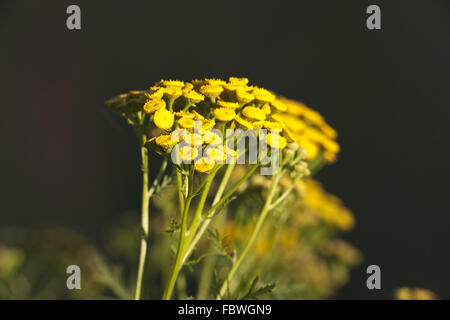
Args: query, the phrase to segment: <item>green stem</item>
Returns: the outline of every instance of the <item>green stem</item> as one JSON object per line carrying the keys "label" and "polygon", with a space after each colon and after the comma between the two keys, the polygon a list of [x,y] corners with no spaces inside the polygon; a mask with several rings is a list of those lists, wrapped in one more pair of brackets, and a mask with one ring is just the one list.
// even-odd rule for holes
{"label": "green stem", "polygon": [[256,240],[258,235],[260,232],[264,222],[270,210],[270,206],[273,198],[275,194],[276,187],[281,176],[280,172],[272,176],[272,181],[268,196],[265,203],[263,208],[260,214],[255,227],[252,233],[250,238],[247,242],[243,250],[240,254],[235,263],[234,263],[225,280],[216,299],[220,300],[224,296],[227,291],[228,287],[236,272]]}
{"label": "green stem", "polygon": [[145,142],[145,136],[142,138],[143,142],[141,146],[142,170],[142,193],[141,216],[141,225],[143,234],[141,236],[140,253],[138,269],[136,286],[135,295],[135,300],[139,300],[141,295],[141,290],[144,270],[147,251],[148,240],[149,220],[149,200],[148,177],[148,173],[149,169],[148,162],[148,149],[144,146]]}
{"label": "green stem", "polygon": [[[174,263],[171,270],[168,282],[164,291],[162,299],[164,300],[168,300],[171,298],[172,294],[176,281],[178,275],[181,269],[182,265],[182,253],[184,252],[185,244],[188,235],[187,228],[188,216],[190,205],[192,199],[193,179],[194,172],[191,169],[187,180],[188,182],[188,193],[183,207],[181,228],[177,251]],[[179,183],[178,185],[179,193],[181,187]]]}
{"label": "green stem", "polygon": [[[198,242],[202,237],[207,228],[212,220],[208,215],[203,222],[198,232],[194,237],[193,241],[190,244],[186,252],[183,262],[188,258]],[[230,178],[232,172],[236,164],[229,164],[225,172],[221,182],[215,196],[213,200],[213,206],[218,202],[222,195]],[[214,210],[210,215],[211,217],[214,213]],[[239,184],[238,188],[241,185]],[[245,181],[243,180],[241,183]]]}

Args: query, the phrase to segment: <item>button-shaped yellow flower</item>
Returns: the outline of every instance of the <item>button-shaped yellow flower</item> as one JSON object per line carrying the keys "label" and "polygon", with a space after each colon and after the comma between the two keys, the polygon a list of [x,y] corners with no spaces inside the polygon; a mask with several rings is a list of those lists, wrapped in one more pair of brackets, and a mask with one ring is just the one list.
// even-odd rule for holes
{"label": "button-shaped yellow flower", "polygon": [[200,93],[211,98],[214,98],[218,96],[222,93],[223,89],[223,87],[218,85],[213,85],[207,84],[209,85],[204,85],[200,87]]}
{"label": "button-shaped yellow flower", "polygon": [[202,173],[207,172],[214,168],[215,164],[215,161],[211,159],[206,157],[202,157],[199,161],[194,164],[194,166],[195,170]]}
{"label": "button-shaped yellow flower", "polygon": [[165,130],[169,129],[173,126],[174,122],[174,116],[171,112],[164,108],[165,109],[160,109],[156,111],[154,117],[153,121],[156,126],[161,129]]}
{"label": "button-shaped yellow flower", "polygon": [[287,107],[286,104],[278,100],[275,100],[270,103],[271,106],[277,110],[282,112],[286,112],[287,111]]}
{"label": "button-shaped yellow flower", "polygon": [[282,149],[286,147],[287,143],[286,139],[278,134],[279,133],[268,133],[267,136],[267,144],[273,148],[280,149]]}
{"label": "button-shaped yellow flower", "polygon": [[164,100],[149,100],[144,104],[143,109],[146,113],[151,114],[161,109],[164,109],[166,106],[166,104]]}
{"label": "button-shaped yellow flower", "polygon": [[269,91],[265,89],[259,88],[252,90],[256,100],[260,102],[266,103],[270,103],[274,101],[275,101],[275,95],[273,94]]}
{"label": "button-shaped yellow flower", "polygon": [[180,111],[178,112],[174,112],[174,115],[181,118],[182,117],[189,118],[193,119],[195,116],[195,114],[193,113]]}
{"label": "button-shaped yellow flower", "polygon": [[184,82],[183,81],[175,80],[162,80],[158,83],[161,85],[168,87],[177,87],[182,88],[184,86]]}
{"label": "button-shaped yellow flower", "polygon": [[188,144],[189,144],[193,146],[199,146],[203,144],[203,137],[201,134],[195,133],[189,133],[191,134],[186,134],[184,137],[184,141]]}
{"label": "button-shaped yellow flower", "polygon": [[201,94],[197,92],[194,90],[183,90],[183,97],[184,97],[191,103],[195,104],[200,102],[203,101],[205,97]]}
{"label": "button-shaped yellow flower", "polygon": [[261,109],[266,115],[270,115],[272,110],[271,109],[269,104],[264,104],[261,108]]}
{"label": "button-shaped yellow flower", "polygon": [[265,112],[260,109],[256,107],[252,106],[247,106],[242,110],[242,114],[247,118],[249,119],[261,121],[265,120]]}
{"label": "button-shaped yellow flower", "polygon": [[216,132],[212,131],[206,131],[203,136],[203,139],[204,143],[213,145],[217,145],[222,143],[222,139]]}
{"label": "button-shaped yellow flower", "polygon": [[179,154],[180,159],[184,160],[185,161],[191,161],[195,159],[198,155],[198,153],[199,153],[197,148],[195,148],[187,146],[183,146],[179,151],[178,156]]}
{"label": "button-shaped yellow flower", "polygon": [[248,78],[244,78],[230,77],[229,79],[229,83],[235,85],[244,86],[248,84]]}
{"label": "button-shaped yellow flower", "polygon": [[280,133],[283,129],[283,125],[281,123],[274,121],[266,121],[268,120],[264,121],[264,128],[268,129],[269,130],[278,130]]}
{"label": "button-shaped yellow flower", "polygon": [[214,111],[214,117],[219,120],[222,121],[229,121],[233,120],[236,116],[236,114],[233,109],[229,108],[216,108]]}
{"label": "button-shaped yellow flower", "polygon": [[237,124],[245,128],[246,129],[253,129],[254,127],[252,123],[238,116],[237,115],[234,119]]}
{"label": "button-shaped yellow flower", "polygon": [[206,149],[205,149],[207,157],[214,160],[218,162],[222,162],[226,160],[226,154],[222,146],[217,146],[219,147],[210,147]]}
{"label": "button-shaped yellow flower", "polygon": [[180,87],[172,86],[164,88],[164,95],[171,99],[175,99],[181,96],[182,95],[182,91]]}
{"label": "button-shaped yellow flower", "polygon": [[251,93],[247,92],[246,89],[241,87],[241,88],[236,89],[236,96],[237,100],[241,103],[248,103],[254,100],[255,98],[255,96]]}
{"label": "button-shaped yellow flower", "polygon": [[164,89],[161,87],[155,86],[150,88],[149,92],[145,93],[146,97],[153,100],[158,100],[162,99],[164,93]]}
{"label": "button-shaped yellow flower", "polygon": [[239,104],[236,102],[227,102],[222,100],[218,100],[216,103],[218,107],[224,108],[228,108],[235,109],[239,108]]}
{"label": "button-shaped yellow flower", "polygon": [[170,135],[163,135],[156,137],[155,141],[156,143],[157,144],[164,147],[171,147],[175,145],[181,141],[182,139],[182,137],[176,138],[175,139]]}
{"label": "button-shaped yellow flower", "polygon": [[187,117],[183,117],[178,120],[178,124],[183,128],[190,129],[194,128],[195,123],[194,119]]}

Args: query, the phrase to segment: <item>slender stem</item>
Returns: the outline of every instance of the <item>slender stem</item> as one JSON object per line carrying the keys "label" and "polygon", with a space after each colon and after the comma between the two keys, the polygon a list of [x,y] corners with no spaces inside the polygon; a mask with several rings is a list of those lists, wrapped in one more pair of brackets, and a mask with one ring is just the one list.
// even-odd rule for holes
{"label": "slender stem", "polygon": [[148,177],[148,173],[149,169],[148,162],[148,149],[144,146],[145,142],[145,137],[142,137],[143,142],[141,146],[142,170],[142,193],[141,216],[141,225],[143,233],[141,237],[140,253],[138,270],[136,286],[135,295],[135,300],[139,300],[141,295],[141,290],[144,270],[147,251],[147,247],[149,224],[149,200]]}
{"label": "slender stem", "polygon": [[[208,215],[203,222],[199,230],[194,237],[193,241],[190,244],[186,252],[184,257],[183,262],[184,263],[190,255],[192,251],[195,247],[198,242],[202,237],[207,228],[212,220]],[[225,172],[216,194],[213,200],[213,206],[217,203],[222,196],[230,177],[233,170],[236,164],[229,164]],[[214,213],[214,210],[210,215],[211,217]]]}
{"label": "slender stem", "polygon": [[275,194],[276,187],[281,176],[279,173],[273,176],[271,185],[267,199],[257,221],[256,225],[252,233],[250,238],[247,242],[243,250],[240,254],[236,261],[233,265],[226,278],[223,284],[217,297],[215,297],[219,300],[224,296],[228,288],[228,287],[236,272],[242,263],[248,252],[253,245],[270,210],[270,206],[273,198]]}
{"label": "slender stem", "polygon": [[[172,294],[176,281],[178,275],[181,269],[182,265],[182,253],[184,252],[185,244],[187,237],[187,230],[188,216],[190,204],[192,199],[193,179],[194,172],[191,169],[187,181],[188,179],[188,194],[185,201],[183,208],[182,217],[181,216],[182,221],[180,231],[180,235],[175,261],[172,267],[169,278],[168,282],[164,291],[162,299],[164,300],[168,300],[171,298]],[[178,185],[179,190],[181,185]]]}
{"label": "slender stem", "polygon": [[176,169],[177,184],[178,194],[179,199],[180,213],[182,214],[184,210],[184,197],[182,188],[183,184],[182,179],[182,175],[180,171],[181,170]]}

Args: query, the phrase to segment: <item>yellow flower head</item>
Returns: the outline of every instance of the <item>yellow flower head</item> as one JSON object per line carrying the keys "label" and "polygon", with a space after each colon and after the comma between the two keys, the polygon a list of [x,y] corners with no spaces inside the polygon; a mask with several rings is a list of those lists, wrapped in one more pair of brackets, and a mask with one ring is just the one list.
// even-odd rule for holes
{"label": "yellow flower head", "polygon": [[219,79],[215,79],[211,78],[213,79],[205,79],[204,82],[209,85],[216,86],[221,86],[227,83],[226,82],[226,81]]}
{"label": "yellow flower head", "polygon": [[246,86],[248,84],[249,80],[247,78],[243,78],[231,77],[229,79],[229,83],[233,85],[240,86]]}
{"label": "yellow flower head", "polygon": [[235,119],[234,117],[235,122],[246,129],[253,129],[254,127],[252,123],[236,115]]}
{"label": "yellow flower head", "polygon": [[264,128],[268,129],[269,130],[276,130],[280,132],[283,130],[283,125],[280,123],[276,121],[266,121],[268,120],[264,121]]}
{"label": "yellow flower head", "polygon": [[157,136],[155,140],[156,144],[157,144],[163,147],[171,147],[175,145],[181,141],[182,139],[182,137],[177,138],[173,139],[172,135],[162,135],[158,137]]}
{"label": "yellow flower head", "polygon": [[202,157],[199,161],[194,164],[194,166],[195,170],[202,173],[207,172],[214,168],[215,164],[215,161],[209,158]]}
{"label": "yellow flower head", "polygon": [[203,137],[201,134],[195,133],[189,133],[191,134],[186,134],[184,137],[184,141],[188,144],[189,144],[193,146],[199,146],[203,144]]}
{"label": "yellow flower head", "polygon": [[273,94],[269,91],[265,89],[259,88],[257,88],[253,90],[253,94],[254,94],[256,100],[260,102],[266,103],[270,103],[275,101],[275,95]]}
{"label": "yellow flower head", "polygon": [[222,121],[229,121],[233,120],[236,116],[236,114],[233,109],[229,108],[216,108],[214,111],[214,117],[219,120]]}
{"label": "yellow flower head", "polygon": [[190,112],[186,112],[181,111],[177,112],[174,112],[174,115],[181,118],[181,117],[193,119],[195,116],[195,114]]}
{"label": "yellow flower head", "polygon": [[182,117],[178,120],[178,124],[183,128],[190,129],[194,128],[195,122],[192,118],[186,117]]}
{"label": "yellow flower head", "polygon": [[212,131],[206,131],[203,136],[203,139],[204,143],[213,145],[217,145],[222,143],[222,139],[216,132]]}
{"label": "yellow flower head", "polygon": [[153,100],[158,100],[162,99],[164,93],[164,89],[161,87],[155,86],[150,88],[149,92],[145,93],[146,97]]}
{"label": "yellow flower head", "polygon": [[155,113],[153,121],[156,126],[161,129],[166,130],[170,129],[173,126],[174,122],[174,116],[171,112],[166,109],[160,109],[155,112]]}
{"label": "yellow flower head", "polygon": [[164,109],[166,106],[166,104],[164,100],[149,100],[144,104],[143,109],[146,113],[151,114],[161,109]]}
{"label": "yellow flower head", "polygon": [[271,109],[269,104],[264,104],[261,108],[261,109],[266,115],[270,115],[271,113]]}
{"label": "yellow flower head", "polygon": [[183,81],[175,80],[162,80],[159,82],[159,86],[160,85],[168,87],[175,87],[182,88],[184,86],[184,82]]}
{"label": "yellow flower head", "polygon": [[273,148],[282,149],[283,149],[286,147],[287,143],[286,139],[277,133],[276,135],[278,136],[278,142],[276,136],[272,133],[268,133],[267,136],[267,144]]}
{"label": "yellow flower head", "polygon": [[195,104],[200,102],[204,100],[204,96],[194,90],[183,90],[183,96],[191,103]]}
{"label": "yellow flower head", "polygon": [[239,108],[239,104],[236,102],[227,102],[219,99],[216,103],[218,107],[225,108],[235,109]]}
{"label": "yellow flower head", "polygon": [[201,132],[204,133],[208,130],[212,129],[215,125],[216,123],[214,119],[203,119],[202,122],[202,128]]}
{"label": "yellow flower head", "polygon": [[222,146],[217,146],[219,147],[210,147],[206,149],[205,148],[206,154],[207,156],[215,161],[220,162],[222,162],[226,160],[226,154]]}
{"label": "yellow flower head", "polygon": [[211,85],[207,84],[209,85],[204,85],[200,87],[200,93],[211,98],[214,98],[218,96],[222,93],[223,89],[222,86],[216,85]]}
{"label": "yellow flower head", "polygon": [[182,95],[182,91],[180,87],[175,86],[172,86],[164,88],[164,95],[171,99],[175,99],[181,96]]}
{"label": "yellow flower head", "polygon": [[187,146],[183,146],[179,151],[178,156],[179,154],[180,159],[181,159],[184,161],[191,161],[195,159],[198,155],[198,153],[199,153],[197,148]]}
{"label": "yellow flower head", "polygon": [[255,98],[255,96],[251,93],[247,92],[245,88],[239,87],[241,88],[236,89],[236,96],[237,100],[241,103],[248,103],[254,100]]}
{"label": "yellow flower head", "polygon": [[242,111],[243,114],[246,118],[260,121],[265,120],[265,112],[260,109],[256,107],[252,106],[246,106]]}
{"label": "yellow flower head", "polygon": [[275,100],[270,103],[271,106],[277,110],[282,112],[286,112],[287,111],[287,107],[286,104],[278,100]]}

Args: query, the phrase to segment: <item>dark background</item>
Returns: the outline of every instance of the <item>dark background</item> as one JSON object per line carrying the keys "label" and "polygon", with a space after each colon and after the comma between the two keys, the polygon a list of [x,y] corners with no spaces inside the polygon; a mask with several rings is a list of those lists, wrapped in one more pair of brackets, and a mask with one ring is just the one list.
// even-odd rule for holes
{"label": "dark background", "polygon": [[[346,237],[364,252],[364,265],[353,272],[351,281],[337,298],[392,298],[393,289],[403,285],[427,287],[446,299],[450,297],[450,240],[448,144],[449,139],[450,1],[211,1],[1,1],[0,8],[0,88],[1,95],[0,140],[1,145],[0,224],[25,226],[64,225],[79,231],[95,242],[106,224],[127,211],[139,209],[139,156],[136,142],[130,129],[116,120],[102,105],[106,99],[125,91],[145,88],[161,78],[190,79],[208,77],[246,76],[254,84],[269,88],[280,94],[300,100],[321,112],[338,131],[342,150],[337,163],[324,169],[318,176],[328,190],[340,196],[356,215],[358,227]],[[369,291],[365,284],[365,268],[371,264],[380,265],[382,272],[382,290]],[[66,30],[66,9],[69,4],[79,4],[82,14],[82,31]],[[366,28],[366,9],[369,4],[379,4],[382,12],[382,30],[370,31]]]}

